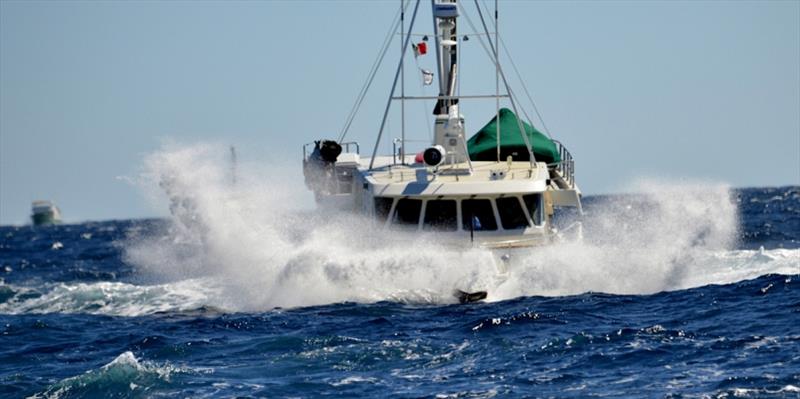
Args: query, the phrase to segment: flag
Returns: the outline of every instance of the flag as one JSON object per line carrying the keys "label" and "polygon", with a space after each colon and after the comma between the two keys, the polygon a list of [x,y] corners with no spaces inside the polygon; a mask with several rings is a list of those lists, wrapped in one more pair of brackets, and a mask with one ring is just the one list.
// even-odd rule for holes
{"label": "flag", "polygon": [[434,74],[430,71],[425,69],[421,69],[424,85],[428,86],[432,84]]}
{"label": "flag", "polygon": [[412,43],[412,48],[414,52],[414,56],[417,57],[421,55],[423,55],[427,53],[427,45],[424,41],[417,44]]}

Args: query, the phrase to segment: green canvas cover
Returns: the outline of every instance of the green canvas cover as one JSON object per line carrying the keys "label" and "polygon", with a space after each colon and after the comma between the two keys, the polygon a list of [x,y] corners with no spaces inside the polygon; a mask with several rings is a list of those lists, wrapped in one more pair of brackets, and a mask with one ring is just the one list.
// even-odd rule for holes
{"label": "green canvas cover", "polygon": [[[514,161],[529,161],[529,155],[523,138],[520,134],[516,115],[510,110],[502,107],[499,111],[500,129],[500,142],[501,146],[500,155],[501,162],[506,160],[511,154]],[[470,159],[474,161],[497,161],[497,155],[497,115],[493,119],[468,140],[467,145]],[[560,162],[561,160],[556,144],[543,134],[527,123],[522,121],[537,162],[553,163]]]}

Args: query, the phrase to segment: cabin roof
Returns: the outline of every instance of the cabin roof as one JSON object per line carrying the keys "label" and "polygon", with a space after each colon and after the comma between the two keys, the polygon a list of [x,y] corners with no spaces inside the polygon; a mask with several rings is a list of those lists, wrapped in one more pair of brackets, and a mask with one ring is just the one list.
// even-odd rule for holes
{"label": "cabin roof", "polygon": [[510,164],[503,162],[472,162],[472,172],[470,173],[468,164],[464,163],[444,166],[435,170],[422,164],[395,165],[380,163],[376,157],[376,164],[381,166],[369,171],[365,167],[360,170],[366,181],[372,184],[375,196],[402,196],[406,195],[445,196],[498,195],[537,192],[542,192],[547,189],[548,169],[544,163],[538,163],[532,168],[529,162],[514,162]]}

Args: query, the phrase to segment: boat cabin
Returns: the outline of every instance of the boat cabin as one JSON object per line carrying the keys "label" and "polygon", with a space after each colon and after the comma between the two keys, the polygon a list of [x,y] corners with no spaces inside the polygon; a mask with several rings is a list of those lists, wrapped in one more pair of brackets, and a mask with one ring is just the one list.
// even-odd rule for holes
{"label": "boat cabin", "polygon": [[[404,57],[400,58],[371,155],[361,158],[357,144],[343,141],[367,90],[363,89],[338,140],[321,140],[310,143],[303,149],[303,166],[306,185],[314,192],[317,203],[326,207],[357,212],[374,219],[381,226],[419,232],[435,232],[462,245],[464,235],[479,236],[478,244],[495,247],[532,246],[549,239],[556,232],[550,221],[556,206],[575,206],[580,213],[580,191],[574,181],[574,162],[565,147],[517,115],[527,115],[514,97],[491,41],[489,54],[495,67],[495,94],[461,94],[459,86],[461,66],[459,55],[463,35],[456,28],[461,10],[455,0],[433,0],[433,32],[423,36],[423,42],[411,46],[417,51],[431,37],[430,45],[436,49],[438,87],[434,85],[432,97],[423,91],[423,95],[407,96],[405,92]],[[405,109],[401,104],[400,137],[392,140],[392,155],[378,155],[393,102],[435,100],[433,129],[425,148],[413,152],[407,145],[415,140],[406,140]],[[494,99],[495,116],[470,138],[460,106],[461,100]],[[408,51],[418,7],[416,3],[406,34],[401,27],[402,55]],[[492,36],[484,22],[484,32],[475,32],[479,38]],[[500,100],[509,102],[512,109],[500,107]],[[502,78],[505,93],[501,93],[499,78]],[[367,89],[375,73],[367,79]],[[351,145],[355,145],[355,154],[348,149]]]}

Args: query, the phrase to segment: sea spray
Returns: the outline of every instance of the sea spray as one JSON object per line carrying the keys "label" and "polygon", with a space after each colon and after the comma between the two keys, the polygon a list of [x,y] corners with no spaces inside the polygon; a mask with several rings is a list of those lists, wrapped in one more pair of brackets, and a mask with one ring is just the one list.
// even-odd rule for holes
{"label": "sea spray", "polygon": [[[143,175],[150,185],[162,188],[169,200],[172,213],[171,225],[164,236],[133,241],[127,246],[126,259],[140,267],[143,273],[174,279],[197,277],[213,277],[224,288],[218,304],[222,308],[245,310],[292,306],[303,306],[345,301],[377,301],[389,299],[438,303],[455,302],[452,292],[456,286],[468,288],[491,279],[494,272],[492,254],[481,249],[457,250],[441,247],[432,236],[385,231],[371,221],[356,215],[330,215],[326,212],[297,210],[292,186],[303,188],[296,179],[292,184],[282,181],[286,173],[262,173],[243,164],[239,170],[239,184],[233,186],[226,181],[224,160],[217,155],[222,149],[209,145],[161,151],[147,158]],[[311,195],[303,190],[295,196]]]}
{"label": "sea spray", "polygon": [[490,301],[530,295],[562,295],[593,291],[613,293],[647,293],[688,287],[699,282],[712,284],[699,276],[713,272],[715,257],[729,250],[737,237],[737,210],[726,185],[710,183],[669,183],[645,181],[631,188],[636,194],[611,198],[593,205],[585,217],[585,240],[515,251],[507,279],[496,280],[495,254],[485,249],[441,245],[431,235],[385,230],[372,221],[352,214],[333,214],[312,208],[302,210],[296,205],[312,195],[302,188],[301,180],[278,166],[264,169],[254,164],[239,167],[239,183],[233,186],[227,178],[224,146],[200,145],[162,150],[148,157],[145,164],[145,184],[163,189],[172,207],[171,226],[164,236],[129,242],[125,258],[139,267],[141,272],[166,279],[211,278],[222,286],[214,306],[234,310],[251,310],[314,305],[346,301],[369,302],[385,300],[431,303],[451,303],[453,289],[490,288]]}
{"label": "sea spray", "polygon": [[708,183],[658,183],[651,181],[640,181],[632,187],[634,194],[603,197],[583,216],[584,238],[579,242],[566,242],[546,247],[528,249],[519,253],[518,267],[514,268],[508,282],[494,294],[495,299],[529,295],[557,295],[576,294],[589,291],[623,294],[642,294],[688,287],[687,282],[704,281],[696,278],[711,271],[714,257],[733,248],[738,232],[737,211],[727,185]]}
{"label": "sea spray", "polygon": [[[443,284],[432,283],[429,290],[403,291],[404,279],[416,280],[431,255],[425,250],[451,252],[415,235],[387,235],[394,240],[414,238],[395,254],[375,244],[385,239],[379,231],[345,217],[325,223],[314,212],[285,211],[284,220],[298,219],[297,224],[286,226],[285,240],[299,247],[288,284],[269,274],[270,286],[241,280],[226,263],[213,263],[200,233],[196,243],[175,231],[177,221],[164,219],[95,222],[38,229],[19,226],[0,226],[0,382],[0,397],[218,397],[307,396],[326,391],[337,397],[414,396],[488,396],[515,393],[545,396],[574,395],[622,396],[637,392],[644,396],[674,395],[708,397],[796,395],[800,384],[796,305],[800,300],[800,212],[798,187],[733,189],[733,196],[740,209],[742,232],[734,250],[713,244],[716,226],[701,234],[686,234],[690,256],[676,263],[683,272],[669,274],[670,266],[649,275],[622,263],[628,259],[650,261],[646,253],[680,255],[682,246],[669,242],[656,251],[663,239],[656,236],[631,237],[587,227],[583,243],[566,243],[534,249],[514,274],[495,290],[498,300],[519,295],[534,295],[491,303],[416,306],[397,302],[442,303],[450,300]],[[586,225],[618,208],[625,220],[635,212],[662,214],[640,190],[638,194],[585,198]],[[289,301],[340,301],[344,288],[367,290],[380,300],[269,310]],[[297,271],[307,267],[312,273],[325,267],[301,258],[307,254],[336,260],[318,284]],[[375,276],[373,257],[380,256],[390,270],[399,269],[397,282],[379,275],[366,283],[357,275]],[[652,295],[562,294],[582,290],[645,290],[671,290]],[[121,256],[138,243],[154,267],[150,270]],[[252,287],[275,291],[275,298],[256,298]],[[444,275],[461,265],[433,263],[433,268]],[[346,234],[337,226],[349,223],[368,233]],[[653,192],[656,196],[682,184],[660,184]],[[345,245],[341,252],[327,255],[330,242]],[[186,257],[210,264],[207,268],[184,264]],[[595,280],[586,277],[584,263],[596,267]],[[163,246],[163,260],[146,250]],[[277,258],[269,267],[285,269],[284,258]],[[65,243],[61,251],[50,250],[53,241]],[[455,260],[474,263],[473,252]],[[632,242],[646,246],[633,256]],[[412,255],[418,264],[395,259]],[[286,292],[278,294],[271,286],[285,287]],[[696,288],[672,290],[676,285]]]}

